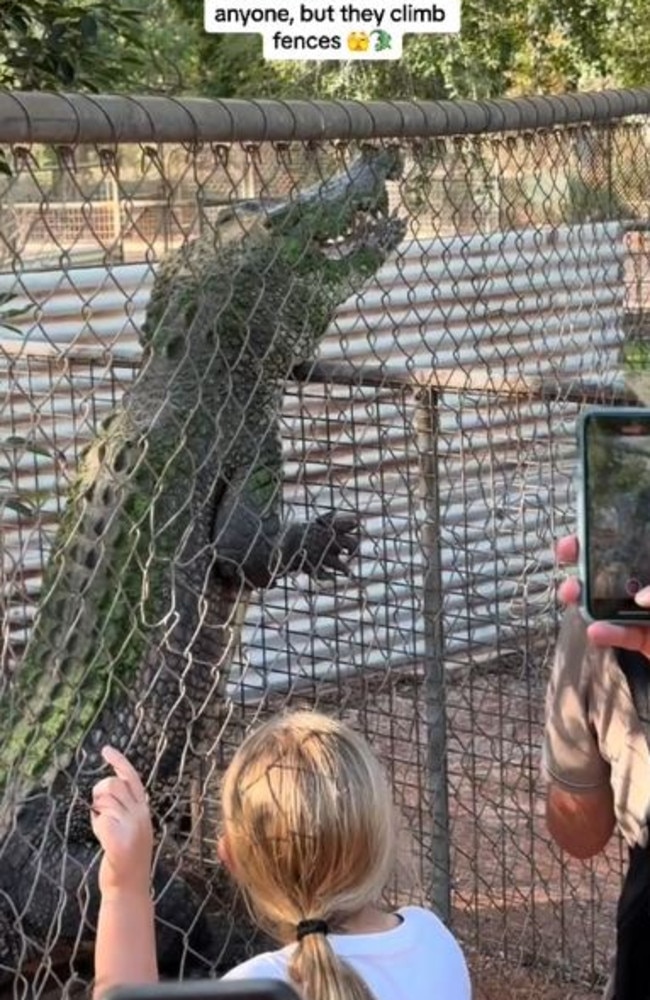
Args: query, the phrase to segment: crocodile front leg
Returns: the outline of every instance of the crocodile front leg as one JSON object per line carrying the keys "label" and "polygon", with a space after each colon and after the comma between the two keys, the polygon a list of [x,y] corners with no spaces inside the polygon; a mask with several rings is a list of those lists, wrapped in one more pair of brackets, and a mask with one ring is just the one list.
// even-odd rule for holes
{"label": "crocodile front leg", "polygon": [[249,588],[267,588],[280,576],[290,572],[304,572],[321,579],[331,578],[338,574],[350,575],[348,561],[358,550],[358,517],[331,513],[317,517],[312,521],[283,525],[279,515],[281,484],[279,476],[267,463],[236,473],[221,497],[215,517],[214,534],[216,554],[216,570],[221,579],[241,582]]}

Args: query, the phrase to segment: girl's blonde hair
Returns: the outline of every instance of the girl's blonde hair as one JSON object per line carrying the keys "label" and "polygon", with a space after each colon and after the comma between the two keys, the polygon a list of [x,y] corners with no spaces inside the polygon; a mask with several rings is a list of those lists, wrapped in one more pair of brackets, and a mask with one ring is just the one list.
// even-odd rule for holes
{"label": "girl's blonde hair", "polygon": [[[298,925],[307,920],[324,921],[333,933],[367,905],[377,903],[392,871],[395,849],[394,810],[389,788],[380,764],[362,737],[338,721],[314,712],[302,711],[274,717],[246,738],[226,771],[223,788],[223,820],[226,845],[234,876],[244,892],[256,921],[284,944],[297,940]],[[307,1000],[372,1000],[371,992],[354,970],[337,956],[323,931],[299,939],[289,962],[289,977]]]}

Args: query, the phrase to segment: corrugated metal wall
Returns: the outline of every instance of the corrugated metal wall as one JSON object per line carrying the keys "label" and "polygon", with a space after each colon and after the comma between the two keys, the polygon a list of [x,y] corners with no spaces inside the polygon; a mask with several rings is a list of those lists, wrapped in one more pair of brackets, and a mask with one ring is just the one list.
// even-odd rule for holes
{"label": "corrugated metal wall", "polygon": [[[383,365],[387,374],[424,381],[432,371],[508,378],[572,376],[610,382],[616,377],[621,340],[623,235],[618,223],[408,242],[362,295],[345,303],[322,346],[321,358],[361,367]],[[261,685],[284,687],[315,676],[364,668],[379,671],[422,661],[423,647],[418,454],[414,432],[415,394],[407,389],[310,385],[287,390],[283,418],[287,502],[295,508],[360,510],[365,534],[356,580],[314,590],[301,581],[271,590],[250,610],[245,636],[244,689],[254,695]],[[2,528],[2,565],[8,659],[20,650],[38,598],[43,560],[60,507],[60,494],[80,448],[138,370],[137,332],[154,275],[147,264],[0,275],[0,292],[15,291],[22,297],[14,304],[37,302],[36,318],[17,333],[1,330],[0,493],[5,499]],[[503,656],[515,646],[507,639],[523,627],[549,627],[553,598],[549,585],[551,532],[570,524],[575,405],[507,399],[476,390],[439,393],[439,462],[445,626],[448,663]]]}

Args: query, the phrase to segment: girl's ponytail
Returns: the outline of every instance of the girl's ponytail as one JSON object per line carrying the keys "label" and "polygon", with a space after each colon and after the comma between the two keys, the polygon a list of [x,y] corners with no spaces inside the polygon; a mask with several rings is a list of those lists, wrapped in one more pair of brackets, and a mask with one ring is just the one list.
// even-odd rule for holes
{"label": "girl's ponytail", "polygon": [[292,983],[306,1000],[376,1000],[370,990],[349,964],[337,956],[324,932],[313,932],[299,940],[290,960],[288,971]]}
{"label": "girl's ponytail", "polygon": [[347,919],[378,903],[394,863],[395,833],[393,803],[382,768],[364,740],[341,722],[316,713],[300,712],[273,718],[245,739],[225,774],[222,797],[225,846],[233,873],[244,892],[255,921],[285,945],[296,942],[289,961],[289,976],[306,1000],[373,1000],[371,992],[352,968],[335,954],[327,933],[340,931]]}

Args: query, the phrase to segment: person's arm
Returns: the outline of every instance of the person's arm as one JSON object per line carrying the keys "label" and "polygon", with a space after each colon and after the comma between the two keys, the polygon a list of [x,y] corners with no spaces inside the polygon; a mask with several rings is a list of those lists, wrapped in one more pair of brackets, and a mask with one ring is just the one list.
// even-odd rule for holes
{"label": "person's arm", "polygon": [[558,845],[575,857],[583,859],[599,853],[607,844],[616,826],[609,764],[602,756],[592,723],[589,701],[593,676],[601,670],[606,652],[590,647],[587,639],[586,626],[577,609],[571,608],[566,613],[557,643],[552,672],[547,691],[543,759],[547,779],[546,816],[549,832]]}
{"label": "person's arm", "polygon": [[102,751],[105,759],[113,768],[116,776],[102,780],[94,787],[91,819],[94,832],[104,851],[99,872],[100,906],[95,947],[95,977],[93,1000],[101,1000],[106,991],[116,986],[153,983],[158,981],[153,902],[151,891],[151,871],[153,847],[152,825],[145,791],[135,770],[122,754],[111,747]]}
{"label": "person's arm", "polygon": [[[562,582],[557,595],[567,610],[557,646],[552,673],[547,692],[544,761],[548,781],[547,814],[549,830],[559,845],[578,857],[588,857],[603,849],[616,825],[629,844],[645,844],[650,810],[650,749],[615,649],[626,649],[645,655],[650,671],[650,629],[637,626],[620,626],[601,621],[586,625],[578,609],[581,585],[574,575]],[[579,555],[577,538],[569,535],[557,542],[556,555],[562,565],[576,564]],[[650,586],[634,596],[640,606],[650,607]]]}
{"label": "person's arm", "polygon": [[108,990],[117,986],[154,983],[158,981],[154,924],[154,912],[151,894],[146,892],[124,890],[120,892],[102,894],[98,920],[95,953],[95,977],[93,993],[93,1000],[100,1000]]}

